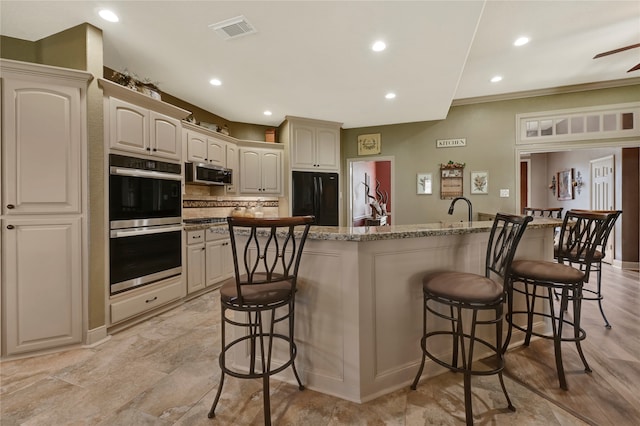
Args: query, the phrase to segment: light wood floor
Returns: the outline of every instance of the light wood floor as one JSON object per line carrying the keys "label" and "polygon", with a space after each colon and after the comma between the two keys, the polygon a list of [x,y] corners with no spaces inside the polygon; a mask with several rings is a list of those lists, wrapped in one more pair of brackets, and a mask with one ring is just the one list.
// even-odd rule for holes
{"label": "light wood floor", "polygon": [[623,271],[605,265],[602,280],[604,298],[603,307],[612,328],[606,329],[595,301],[583,301],[582,326],[588,334],[582,346],[592,373],[586,373],[573,343],[566,342],[562,347],[564,364],[569,390],[559,389],[552,341],[543,339],[532,342],[531,346],[512,349],[506,355],[506,376],[592,425],[640,425],[640,279],[638,271]]}
{"label": "light wood floor", "polygon": [[[24,425],[139,425],[170,426],[263,425],[261,381],[228,379],[214,420],[206,416],[215,395],[219,377],[217,358],[220,349],[219,332],[219,293],[214,291],[143,323],[113,335],[109,341],[93,348],[83,348],[18,360],[5,361],[0,364],[0,422],[1,426]],[[605,309],[613,329],[605,330],[596,302],[585,302],[583,324],[588,336],[582,347],[593,371],[585,374],[574,346],[568,343],[563,348],[569,391],[559,390],[551,341],[540,339],[527,348],[521,347],[510,350],[506,356],[506,385],[517,411],[509,412],[496,376],[473,377],[474,422],[486,425],[602,426],[640,425],[640,274],[607,267],[604,273]],[[421,382],[416,391],[405,388],[363,404],[352,403],[307,389],[301,393],[294,385],[273,380],[271,387],[272,421],[278,425],[332,426],[347,425],[459,425],[464,423],[464,400],[461,374],[447,373]]]}

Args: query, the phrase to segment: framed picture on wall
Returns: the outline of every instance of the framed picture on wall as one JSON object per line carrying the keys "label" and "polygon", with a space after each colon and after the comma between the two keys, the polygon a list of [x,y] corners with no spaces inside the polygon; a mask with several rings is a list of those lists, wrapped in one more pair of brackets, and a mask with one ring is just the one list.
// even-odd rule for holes
{"label": "framed picture on wall", "polygon": [[488,194],[488,172],[484,171],[475,171],[471,173],[471,189],[470,194]]}
{"label": "framed picture on wall", "polygon": [[417,173],[417,194],[432,194],[432,173]]}
{"label": "framed picture on wall", "polygon": [[564,170],[557,173],[557,200],[570,200],[574,198],[573,185],[573,176],[574,168],[570,169]]}
{"label": "framed picture on wall", "polygon": [[367,134],[363,135],[358,135],[358,155],[371,155],[380,154],[381,150],[381,145],[380,134]]}

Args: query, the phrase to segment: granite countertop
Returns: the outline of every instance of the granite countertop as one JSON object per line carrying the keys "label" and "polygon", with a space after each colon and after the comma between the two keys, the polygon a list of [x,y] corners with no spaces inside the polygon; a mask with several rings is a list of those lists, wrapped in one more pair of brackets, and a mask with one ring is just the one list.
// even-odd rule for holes
{"label": "granite countertop", "polygon": [[[314,240],[351,241],[357,242],[438,236],[454,235],[474,233],[489,232],[493,224],[493,221],[475,221],[473,222],[442,222],[421,224],[382,226],[358,227],[312,226],[310,230],[308,238]],[[228,228],[225,223],[220,224],[192,225],[185,225],[185,231],[191,231],[212,228],[212,232],[223,234],[228,233]],[[545,218],[536,218],[529,224],[527,228],[544,228],[562,226],[562,220]]]}

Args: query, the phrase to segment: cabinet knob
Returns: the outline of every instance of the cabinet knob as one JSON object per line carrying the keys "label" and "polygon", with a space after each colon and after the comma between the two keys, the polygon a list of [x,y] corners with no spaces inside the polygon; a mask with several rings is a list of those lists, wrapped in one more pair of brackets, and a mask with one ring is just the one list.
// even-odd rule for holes
{"label": "cabinet knob", "polygon": [[9,225],[6,226],[7,229],[11,230],[15,228],[14,226],[9,224]]}
{"label": "cabinet knob", "polygon": [[146,148],[147,151],[151,151],[151,148],[149,147]]}
{"label": "cabinet knob", "polygon": [[155,148],[153,148],[153,151],[155,152],[158,150]]}
{"label": "cabinet knob", "polygon": [[7,207],[7,209],[14,209],[15,207],[16,206],[12,204],[8,204]]}

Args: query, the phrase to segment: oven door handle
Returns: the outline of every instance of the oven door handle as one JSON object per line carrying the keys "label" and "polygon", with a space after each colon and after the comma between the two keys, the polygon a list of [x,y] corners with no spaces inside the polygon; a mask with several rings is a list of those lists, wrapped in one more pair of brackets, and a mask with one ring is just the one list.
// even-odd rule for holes
{"label": "oven door handle", "polygon": [[183,226],[179,225],[177,226],[158,227],[150,228],[139,229],[123,230],[112,230],[110,234],[111,238],[117,238],[135,236],[148,235],[161,233],[181,231]]}
{"label": "oven door handle", "polygon": [[176,174],[153,171],[135,169],[121,168],[112,166],[110,169],[110,174],[114,175],[129,176],[147,178],[165,179],[178,181],[182,180],[182,176]]}

